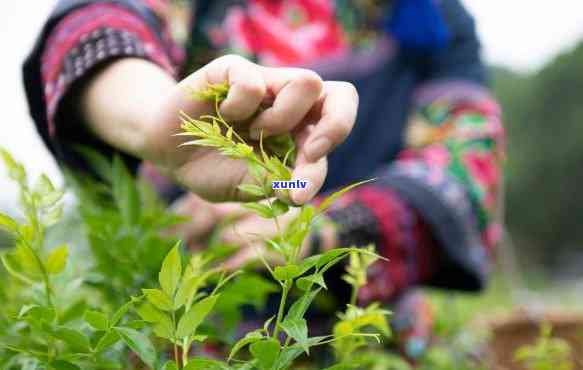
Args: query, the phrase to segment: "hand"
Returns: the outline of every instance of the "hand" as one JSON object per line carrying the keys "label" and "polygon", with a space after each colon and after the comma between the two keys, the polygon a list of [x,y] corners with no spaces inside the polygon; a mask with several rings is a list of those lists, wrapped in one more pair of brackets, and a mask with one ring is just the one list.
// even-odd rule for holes
{"label": "hand", "polygon": [[[240,183],[254,183],[244,162],[226,158],[213,148],[197,147],[177,148],[185,139],[169,136],[177,131],[177,112],[182,111],[195,118],[212,112],[214,108],[211,103],[198,101],[188,96],[189,89],[202,90],[210,84],[228,82],[230,86],[229,94],[220,106],[220,114],[236,128],[246,127],[251,139],[259,139],[259,133],[262,129],[264,136],[293,132],[298,148],[298,156],[292,179],[308,180],[310,188],[292,191],[291,198],[298,205],[308,201],[318,192],[324,181],[327,171],[326,155],[347,137],[355,121],[357,106],[357,93],[351,84],[339,82],[323,82],[317,74],[308,70],[287,68],[271,68],[263,67],[236,56],[227,56],[215,60],[179,83],[165,99],[158,114],[153,116],[150,148],[155,148],[151,154],[154,161],[171,172],[177,181],[204,198],[215,201],[239,200],[243,195],[236,189]],[[254,117],[261,104],[271,96],[274,104]]]}
{"label": "hand", "polygon": [[[291,192],[291,200],[297,204],[304,204],[317,193],[324,181],[327,170],[326,156],[349,135],[355,121],[358,102],[357,92],[351,84],[343,82],[323,81],[312,71],[295,68],[272,68],[260,66],[237,56],[224,56],[213,61],[177,84],[170,83],[167,74],[151,63],[136,59],[123,59],[114,63],[96,76],[82,95],[82,110],[94,132],[111,145],[153,162],[185,187],[208,200],[218,201],[241,200],[242,194],[236,189],[239,184],[252,181],[243,162],[226,158],[213,149],[198,147],[178,147],[185,139],[172,135],[179,132],[179,112],[183,111],[194,118],[214,112],[212,104],[192,99],[190,91],[206,89],[207,85],[228,82],[230,86],[229,94],[219,107],[221,115],[237,128],[246,128],[252,138],[257,138],[259,130],[263,129],[265,136],[291,132],[299,149],[292,178],[310,181],[307,189],[296,189]],[[255,116],[259,107],[268,99],[274,100],[272,106]]]}
{"label": "hand", "polygon": [[215,227],[222,222],[228,219],[236,219],[244,214],[248,214],[248,211],[244,209],[237,203],[212,203],[207,201],[192,193],[187,193],[172,203],[170,207],[171,211],[177,215],[187,217],[187,221],[171,228],[168,232],[178,237],[186,243],[191,249],[200,250],[204,248],[204,244]]}

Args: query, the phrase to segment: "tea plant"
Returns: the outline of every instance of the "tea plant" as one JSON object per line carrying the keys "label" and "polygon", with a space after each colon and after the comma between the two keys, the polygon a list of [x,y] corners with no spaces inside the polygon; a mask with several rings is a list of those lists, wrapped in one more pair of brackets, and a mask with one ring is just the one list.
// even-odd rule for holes
{"label": "tea plant", "polygon": [[548,324],[542,324],[540,330],[540,336],[534,344],[522,346],[515,352],[514,357],[516,361],[521,363],[526,368],[530,370],[570,370],[574,368],[574,364],[572,356],[572,350],[568,342],[562,339],[552,337],[552,327]]}
{"label": "tea plant", "polygon": [[[277,218],[290,210],[286,193],[275,194],[269,185],[272,180],[290,180],[295,151],[291,137],[283,136],[250,143],[221,117],[217,107],[228,91],[227,85],[214,85],[196,96],[215,102],[216,115],[193,119],[182,113],[184,135],[196,139],[184,144],[214,147],[228,157],[245,161],[256,183],[239,185],[240,191],[263,201],[245,203],[245,207],[262,217],[273,219],[279,229],[277,237],[265,238],[265,245],[282,261],[275,265],[258,253],[271,282],[254,273],[226,272],[220,266],[224,253],[213,248],[186,256],[177,240],[163,236],[163,231],[182,220],[168,213],[146,186],[136,181],[118,156],[111,163],[93,152],[84,150],[102,182],[68,173],[67,177],[78,195],[80,211],[90,250],[70,254],[68,245],[50,245],[45,231],[61,219],[63,190],[56,188],[46,176],[41,176],[34,186],[30,186],[23,166],[2,150],[2,158],[11,178],[19,185],[23,221],[0,214],[0,228],[10,236],[4,242],[8,247],[1,255],[4,268],[1,273],[0,295],[5,303],[0,308],[0,365],[6,370],[23,369],[65,370],[78,369],[149,369],[280,370],[294,368],[300,357],[309,357],[314,347],[333,346],[339,363],[329,369],[361,368],[366,364],[359,359],[357,351],[389,334],[386,311],[373,304],[363,308],[356,306],[357,291],[366,281],[366,268],[378,258],[370,248],[338,248],[305,258],[303,248],[311,228],[338,197],[358,184],[352,185],[330,196],[317,206],[307,205],[301,207],[295,219],[283,228]],[[351,258],[344,279],[352,288],[352,299],[330,335],[310,336],[306,314],[316,297],[327,288],[324,274],[347,257]],[[252,304],[259,309],[269,293],[279,291],[280,299],[276,314],[257,329],[247,333],[234,343],[230,335],[240,319],[239,306]],[[223,360],[196,356],[194,348],[219,343],[228,346]]]}

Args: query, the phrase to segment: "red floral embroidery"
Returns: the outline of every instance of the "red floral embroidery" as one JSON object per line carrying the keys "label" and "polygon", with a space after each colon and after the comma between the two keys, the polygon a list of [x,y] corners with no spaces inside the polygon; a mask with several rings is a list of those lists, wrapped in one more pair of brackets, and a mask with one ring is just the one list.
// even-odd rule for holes
{"label": "red floral embroidery", "polygon": [[283,1],[261,0],[250,0],[246,8],[236,6],[230,9],[225,20],[225,26],[232,48],[239,52],[257,55],[263,64],[280,65],[304,64],[324,57],[328,57],[346,52],[347,46],[346,38],[341,27],[337,22],[332,2],[328,0],[297,0]]}

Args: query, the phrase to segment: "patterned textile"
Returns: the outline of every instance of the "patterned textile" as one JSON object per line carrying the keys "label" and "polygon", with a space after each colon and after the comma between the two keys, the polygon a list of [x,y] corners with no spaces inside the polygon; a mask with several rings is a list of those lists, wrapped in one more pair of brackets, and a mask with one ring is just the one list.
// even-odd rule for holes
{"label": "patterned textile", "polygon": [[504,143],[499,108],[484,86],[484,69],[479,59],[479,44],[476,38],[473,21],[457,0],[443,0],[435,2],[452,38],[445,49],[420,57],[402,52],[399,43],[385,28],[392,11],[391,1],[351,0],[247,0],[196,1],[194,16],[184,6],[161,0],[78,1],[62,0],[47,23],[36,47],[25,65],[25,80],[33,117],[49,148],[65,163],[71,159],[57,148],[74,144],[63,139],[76,126],[62,117],[68,117],[67,93],[76,85],[80,85],[96,66],[120,57],[144,57],[178,77],[225,53],[238,53],[264,64],[283,66],[312,66],[327,78],[333,77],[354,81],[361,92],[359,120],[351,137],[331,155],[328,190],[352,181],[376,176],[378,180],[346,194],[331,211],[331,217],[341,226],[339,236],[342,245],[375,243],[380,253],[389,258],[391,262],[378,262],[371,270],[371,283],[360,292],[361,301],[391,300],[410,287],[423,284],[462,289],[480,289],[489,269],[489,259],[500,236],[501,227],[497,222]]}

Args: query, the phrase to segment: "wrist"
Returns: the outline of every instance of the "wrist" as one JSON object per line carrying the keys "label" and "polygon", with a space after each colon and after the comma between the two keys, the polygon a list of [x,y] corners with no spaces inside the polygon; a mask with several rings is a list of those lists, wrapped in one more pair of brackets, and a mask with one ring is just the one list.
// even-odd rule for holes
{"label": "wrist", "polygon": [[149,158],[155,146],[151,136],[152,127],[156,125],[156,118],[159,110],[163,103],[163,98],[175,85],[173,78],[164,70],[152,62],[137,58],[123,58],[106,65],[95,73],[81,92],[81,107],[83,116],[88,123],[92,131],[101,139],[110,145],[122,151],[141,158]]}

